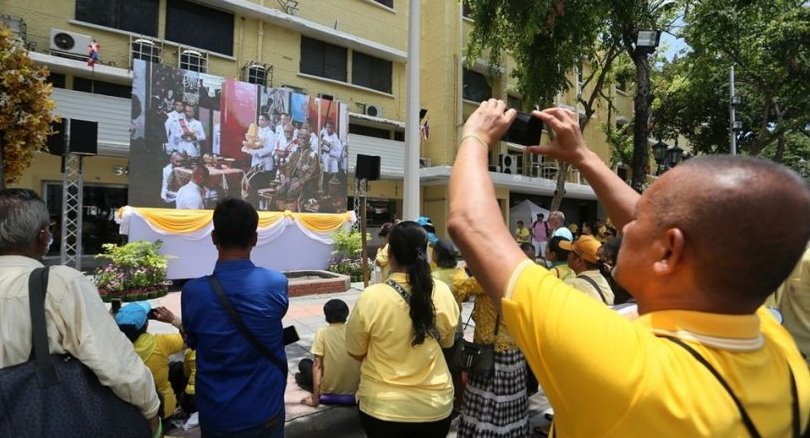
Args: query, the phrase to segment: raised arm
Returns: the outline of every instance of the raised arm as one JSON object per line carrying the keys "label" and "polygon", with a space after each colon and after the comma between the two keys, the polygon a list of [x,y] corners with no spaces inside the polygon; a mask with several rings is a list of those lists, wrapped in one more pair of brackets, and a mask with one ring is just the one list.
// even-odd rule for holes
{"label": "raised arm", "polygon": [[513,270],[520,262],[528,259],[515,242],[501,215],[494,187],[488,171],[488,149],[501,138],[513,121],[517,112],[513,110],[506,111],[505,103],[491,98],[482,104],[467,120],[452,172],[449,185],[450,207],[448,230],[455,243],[461,250],[468,265],[497,308]]}
{"label": "raised arm", "polygon": [[533,115],[541,119],[554,133],[554,138],[548,145],[529,147],[528,152],[533,153],[538,153],[565,161],[574,166],[581,172],[591,186],[613,222],[619,230],[627,223],[632,220],[635,207],[640,195],[622,180],[592,151],[585,144],[580,131],[578,121],[578,116],[570,110],[559,108],[551,108],[541,111],[534,111]]}

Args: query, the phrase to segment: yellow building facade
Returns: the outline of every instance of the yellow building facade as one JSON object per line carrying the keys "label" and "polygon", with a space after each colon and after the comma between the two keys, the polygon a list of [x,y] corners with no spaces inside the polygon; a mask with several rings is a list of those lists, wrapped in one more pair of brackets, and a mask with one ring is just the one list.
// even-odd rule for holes
{"label": "yellow building facade", "polygon": [[[25,41],[33,60],[50,68],[58,114],[66,117],[99,121],[99,155],[84,159],[83,176],[85,187],[95,188],[101,204],[85,211],[102,217],[88,220],[109,221],[108,210],[120,207],[130,187],[126,172],[129,147],[131,64],[138,58],[245,81],[251,76],[267,86],[293,88],[307,94],[330,96],[349,105],[349,175],[353,174],[356,154],[380,155],[382,180],[369,182],[372,227],[387,219],[402,217],[406,106],[406,77],[409,1],[402,0],[115,0],[3,0],[2,20]],[[420,99],[431,134],[420,143],[421,211],[432,219],[440,235],[446,236],[448,205],[447,181],[466,117],[475,110],[480,97],[496,97],[529,110],[533,105],[523,101],[510,76],[511,66],[507,63],[500,78],[486,78],[487,66],[480,61],[465,64],[462,47],[474,23],[465,17],[458,1],[423,1],[421,5]],[[556,163],[525,155],[522,146],[503,143],[491,155],[491,169],[504,219],[509,221],[509,207],[527,198],[546,208],[555,188]],[[53,210],[58,207],[62,176],[59,156],[39,154],[17,185],[40,191]],[[572,170],[567,176],[566,199],[562,209],[575,221],[596,219],[599,213],[592,189]],[[611,158],[601,126],[608,116],[602,104],[585,132],[586,141],[607,162]],[[625,92],[610,90],[616,95],[611,125],[632,119],[632,99]],[[100,62],[93,70],[87,66],[87,41],[100,43]],[[575,89],[558,97],[557,105],[576,110]],[[302,58],[304,44],[322,51],[323,59]],[[347,196],[354,196],[353,182],[350,176]],[[368,71],[377,78],[369,84]]]}

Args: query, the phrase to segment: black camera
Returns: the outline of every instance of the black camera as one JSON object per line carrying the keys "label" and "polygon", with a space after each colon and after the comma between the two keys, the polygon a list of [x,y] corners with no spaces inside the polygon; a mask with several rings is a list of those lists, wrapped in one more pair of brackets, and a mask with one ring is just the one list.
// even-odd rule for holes
{"label": "black camera", "polygon": [[542,121],[528,113],[518,111],[515,119],[509,128],[502,140],[508,142],[528,146],[539,145],[543,128]]}

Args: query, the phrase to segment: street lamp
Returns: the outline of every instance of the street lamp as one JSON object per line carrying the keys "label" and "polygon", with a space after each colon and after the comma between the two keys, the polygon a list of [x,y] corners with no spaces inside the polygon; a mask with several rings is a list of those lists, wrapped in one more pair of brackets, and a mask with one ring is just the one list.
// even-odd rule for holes
{"label": "street lamp", "polygon": [[640,52],[647,53],[651,53],[655,51],[659,44],[660,40],[661,32],[656,30],[640,30],[637,35],[636,43],[636,47]]}
{"label": "street lamp", "polygon": [[677,140],[676,138],[675,146],[672,148],[666,151],[667,161],[669,167],[673,167],[680,163],[683,157],[684,150],[678,147]]}
{"label": "street lamp", "polygon": [[658,166],[656,174],[661,175],[664,162],[667,157],[667,151],[670,146],[659,139],[659,141],[652,146],[653,156]]}
{"label": "street lamp", "polygon": [[684,157],[684,150],[679,147],[678,146],[676,138],[675,146],[671,148],[665,143],[659,139],[659,141],[652,146],[653,156],[657,164],[658,164],[657,175],[661,175],[662,173],[670,168],[674,167],[681,162]]}

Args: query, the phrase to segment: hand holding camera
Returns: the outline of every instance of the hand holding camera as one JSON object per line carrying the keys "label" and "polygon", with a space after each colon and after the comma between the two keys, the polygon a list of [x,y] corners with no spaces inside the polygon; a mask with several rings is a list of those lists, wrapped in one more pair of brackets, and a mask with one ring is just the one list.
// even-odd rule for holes
{"label": "hand holding camera", "polygon": [[148,316],[149,319],[152,319],[167,323],[172,323],[175,317],[175,315],[170,310],[163,306],[159,306],[154,308],[149,311]]}

